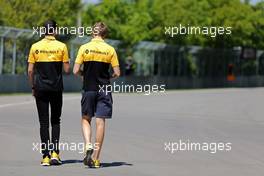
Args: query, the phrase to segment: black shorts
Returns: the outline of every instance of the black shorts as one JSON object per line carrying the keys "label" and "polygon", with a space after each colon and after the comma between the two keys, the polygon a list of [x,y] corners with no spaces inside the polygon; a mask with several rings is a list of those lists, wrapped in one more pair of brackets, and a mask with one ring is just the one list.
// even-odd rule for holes
{"label": "black shorts", "polygon": [[81,106],[82,115],[88,115],[89,117],[108,118],[112,118],[112,103],[113,105],[112,94],[110,93],[94,91],[85,91],[82,93]]}

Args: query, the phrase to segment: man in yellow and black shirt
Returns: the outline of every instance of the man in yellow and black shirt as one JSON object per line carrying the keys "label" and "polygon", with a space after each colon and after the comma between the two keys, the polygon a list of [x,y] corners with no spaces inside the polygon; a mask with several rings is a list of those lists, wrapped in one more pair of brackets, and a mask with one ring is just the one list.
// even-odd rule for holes
{"label": "man in yellow and black shirt", "polygon": [[[101,22],[97,22],[93,27],[93,39],[89,42],[81,46],[78,53],[75,63],[74,70],[73,69],[74,74],[83,76],[83,89],[84,91],[82,95],[81,105],[82,107],[82,123],[83,135],[85,140],[86,146],[86,155],[84,159],[84,164],[90,167],[100,167],[99,157],[104,137],[105,127],[105,119],[112,117],[112,94],[105,91],[100,91],[106,87],[104,86],[110,85],[110,78],[115,78],[120,76],[119,64],[116,52],[114,48],[108,44],[103,40],[106,36],[107,32],[107,26]],[[96,138],[95,145],[92,145],[91,140],[91,121],[92,117],[96,117]],[[111,65],[114,72],[112,76],[110,76],[109,69]],[[83,71],[80,70],[82,64],[83,66]],[[92,155],[94,150],[95,150],[93,157]]]}
{"label": "man in yellow and black shirt", "polygon": [[[28,59],[28,74],[30,83],[32,87],[32,92],[33,96],[35,96],[39,119],[40,125],[40,133],[42,145],[42,149],[43,157],[41,164],[45,166],[52,164],[56,165],[61,164],[59,156],[59,149],[58,147],[60,135],[60,121],[62,106],[62,93],[63,89],[62,66],[67,74],[70,70],[70,68],[67,48],[64,43],[60,42],[55,39],[56,22],[52,20],[48,20],[44,25],[45,29],[45,38],[33,44],[30,51]],[[51,136],[51,140],[50,142],[49,127],[49,104],[51,108],[51,123],[52,129]],[[52,151],[48,151],[51,147]]]}

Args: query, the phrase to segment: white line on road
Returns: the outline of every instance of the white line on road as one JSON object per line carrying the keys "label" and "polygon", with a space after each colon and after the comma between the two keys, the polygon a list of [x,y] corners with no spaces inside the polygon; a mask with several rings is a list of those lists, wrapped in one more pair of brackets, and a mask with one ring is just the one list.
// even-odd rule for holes
{"label": "white line on road", "polygon": [[35,101],[23,101],[25,102],[14,103],[4,104],[0,105],[0,108],[2,108],[14,106],[24,105],[33,103]]}
{"label": "white line on road", "polygon": [[[12,103],[4,104],[0,105],[0,108],[3,108],[16,106],[25,105],[35,103],[35,101],[33,100],[29,101],[25,101],[16,103]],[[78,99],[81,97],[77,96],[75,97],[70,97],[62,98],[65,100],[71,100]]]}

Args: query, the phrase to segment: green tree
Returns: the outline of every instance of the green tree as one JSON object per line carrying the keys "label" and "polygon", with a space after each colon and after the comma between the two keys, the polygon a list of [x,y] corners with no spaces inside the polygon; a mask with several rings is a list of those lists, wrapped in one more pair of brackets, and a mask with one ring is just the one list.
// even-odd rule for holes
{"label": "green tree", "polygon": [[[111,31],[110,37],[116,39],[122,40],[129,44],[133,44],[142,40],[146,40],[162,42],[181,45],[198,45],[214,47],[220,47],[247,46],[259,48],[263,47],[264,43],[263,38],[263,23],[264,17],[263,2],[253,5],[249,3],[238,0],[166,0],[162,1],[158,0],[132,0],[128,1],[120,0],[105,0],[98,5],[89,5],[83,15],[85,20],[85,25],[90,25],[97,21],[103,21],[107,23]],[[172,38],[163,34],[165,33],[164,26],[177,26],[180,24],[187,26],[198,26],[217,27],[221,26],[226,27],[232,27],[232,35],[219,35],[216,37],[212,37],[204,35],[178,35]]]}
{"label": "green tree", "polygon": [[80,7],[80,0],[1,0],[0,3],[1,10],[0,13],[0,21],[2,21],[3,25],[7,26],[11,26],[21,28],[31,28],[34,26],[38,26],[42,25],[45,20],[49,19],[53,19],[57,21],[59,25],[69,26],[76,24],[77,13]]}
{"label": "green tree", "polygon": [[109,37],[122,40],[128,44],[133,44],[137,42],[145,39],[149,37],[149,32],[148,27],[153,20],[148,12],[148,1],[141,1],[137,2],[133,1],[130,2],[118,0],[104,0],[101,4],[96,6],[91,4],[87,9],[84,14],[84,23],[87,27],[91,25],[97,21],[104,21],[109,27],[111,32]]}

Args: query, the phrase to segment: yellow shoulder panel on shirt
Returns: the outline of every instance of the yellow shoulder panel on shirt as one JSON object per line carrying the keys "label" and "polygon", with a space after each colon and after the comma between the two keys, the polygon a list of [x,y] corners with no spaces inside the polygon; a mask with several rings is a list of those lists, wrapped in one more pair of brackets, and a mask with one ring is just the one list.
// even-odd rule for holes
{"label": "yellow shoulder panel on shirt", "polygon": [[77,56],[75,63],[82,64],[83,62],[87,62],[92,61],[108,63],[112,65],[113,67],[119,65],[116,52],[114,48],[106,43],[101,39],[92,39],[89,43],[82,45],[79,50]]}
{"label": "yellow shoulder panel on shirt", "polygon": [[32,46],[30,50],[28,61],[28,62],[32,63],[39,62],[68,62],[69,60],[67,46],[63,43],[56,40],[55,39],[54,37],[52,38],[45,37],[45,38],[34,44]]}

